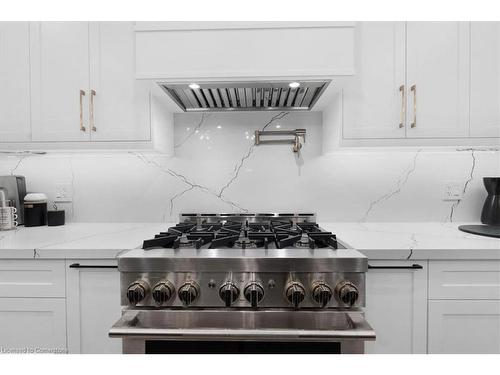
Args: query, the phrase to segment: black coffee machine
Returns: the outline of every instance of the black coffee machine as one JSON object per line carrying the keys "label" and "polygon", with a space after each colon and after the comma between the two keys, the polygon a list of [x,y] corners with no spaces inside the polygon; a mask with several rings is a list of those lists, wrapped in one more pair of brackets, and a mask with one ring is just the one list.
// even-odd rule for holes
{"label": "black coffee machine", "polygon": [[467,225],[459,226],[459,229],[465,232],[481,235],[500,238],[500,177],[484,177],[483,182],[487,191],[488,195],[484,203],[481,215],[481,222],[485,225]]}

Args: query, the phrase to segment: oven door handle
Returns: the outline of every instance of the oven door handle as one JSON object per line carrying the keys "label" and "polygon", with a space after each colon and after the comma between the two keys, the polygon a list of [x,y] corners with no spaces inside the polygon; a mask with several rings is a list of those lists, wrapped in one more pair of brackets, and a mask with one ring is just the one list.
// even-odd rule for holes
{"label": "oven door handle", "polygon": [[374,331],[364,318],[363,312],[346,312],[348,323],[349,321],[349,329],[316,330],[296,329],[236,329],[214,328],[160,328],[140,327],[140,311],[125,311],[122,316],[111,328],[109,332],[109,337],[120,338],[136,338],[150,340],[191,340],[195,339],[218,340],[278,340],[289,341],[300,339],[312,341],[320,341],[359,340],[368,341],[375,340],[376,336]]}
{"label": "oven door handle", "polygon": [[80,269],[84,268],[89,269],[87,268],[92,268],[111,269],[116,269],[119,267],[116,265],[81,265],[78,263],[74,263],[70,265],[69,264],[69,268],[76,268]]}
{"label": "oven door handle", "polygon": [[412,270],[423,269],[423,266],[418,264],[413,264],[409,266],[376,266],[368,265],[368,269],[408,269]]}

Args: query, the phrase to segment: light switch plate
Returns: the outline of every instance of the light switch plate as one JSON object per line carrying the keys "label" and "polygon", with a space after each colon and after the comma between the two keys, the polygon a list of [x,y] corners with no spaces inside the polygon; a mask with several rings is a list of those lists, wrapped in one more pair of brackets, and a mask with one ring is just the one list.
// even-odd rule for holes
{"label": "light switch plate", "polygon": [[463,183],[459,181],[446,181],[443,187],[443,196],[442,200],[445,201],[454,201],[461,200],[463,197]]}

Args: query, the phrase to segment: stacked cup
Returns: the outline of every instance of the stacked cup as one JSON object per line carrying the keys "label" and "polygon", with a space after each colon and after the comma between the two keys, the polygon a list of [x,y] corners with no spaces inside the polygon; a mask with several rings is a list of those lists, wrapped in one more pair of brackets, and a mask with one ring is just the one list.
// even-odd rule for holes
{"label": "stacked cup", "polygon": [[18,219],[17,210],[13,205],[13,202],[9,200],[6,200],[6,195],[4,189],[0,187],[0,230],[9,230],[14,229],[18,226],[17,217]]}

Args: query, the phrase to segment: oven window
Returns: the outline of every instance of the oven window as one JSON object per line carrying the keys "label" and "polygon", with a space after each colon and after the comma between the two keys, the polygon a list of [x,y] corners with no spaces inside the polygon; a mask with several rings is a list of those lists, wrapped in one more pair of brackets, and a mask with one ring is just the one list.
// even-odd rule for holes
{"label": "oven window", "polygon": [[280,342],[258,341],[179,341],[146,341],[145,346],[146,354],[340,354],[340,343],[330,342]]}

